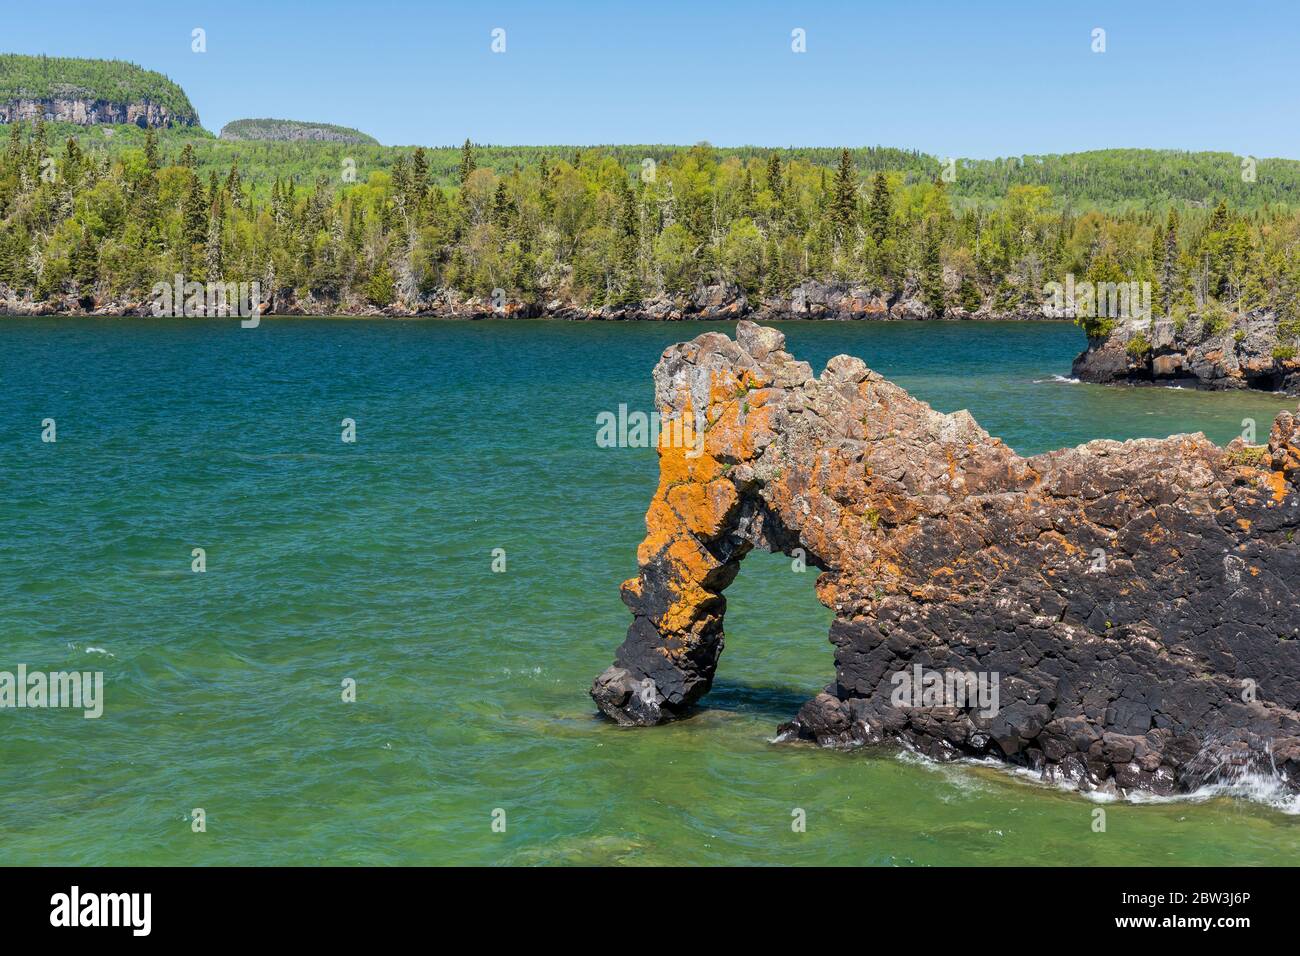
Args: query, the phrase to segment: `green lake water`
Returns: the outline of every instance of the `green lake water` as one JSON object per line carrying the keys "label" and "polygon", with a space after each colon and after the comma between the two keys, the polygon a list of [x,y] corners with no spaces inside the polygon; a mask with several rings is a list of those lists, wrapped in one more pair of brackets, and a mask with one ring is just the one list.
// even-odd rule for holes
{"label": "green lake water", "polygon": [[[0,710],[0,864],[1199,864],[1288,864],[1300,859],[1300,816],[1262,782],[1255,796],[1217,794],[1181,801],[1099,804],[987,766],[935,766],[891,750],[845,753],[771,743],[775,728],[833,676],[828,612],[814,600],[813,573],[797,574],[781,556],[751,555],[728,594],[727,643],[715,688],[693,718],[660,728],[625,731],[597,718],[586,688],[610,660],[630,620],[617,588],[631,574],[657,467],[653,449],[596,447],[598,412],[651,407],[651,370],[666,345],[725,325],[268,319],[251,331],[234,320],[7,319],[0,321],[0,670],[102,670],[105,714],[93,721],[72,710]],[[1200,430],[1225,443],[1253,418],[1262,441],[1276,411],[1296,403],[1273,396],[1088,386],[1062,380],[1084,337],[1070,324],[785,323],[790,350],[819,369],[834,354],[849,352],[945,412],[962,408],[1023,454],[1086,441]],[[206,549],[206,573],[191,572],[192,548]],[[356,443],[341,442],[342,419],[356,420]],[[191,832],[192,809],[205,809],[207,832]],[[55,419],[57,442],[41,442],[42,420]],[[791,831],[794,809],[806,812],[806,833]],[[346,678],[356,680],[356,703],[341,700]],[[492,571],[496,548],[505,549],[506,571]],[[1106,810],[1106,832],[1093,832],[1097,808]]]}

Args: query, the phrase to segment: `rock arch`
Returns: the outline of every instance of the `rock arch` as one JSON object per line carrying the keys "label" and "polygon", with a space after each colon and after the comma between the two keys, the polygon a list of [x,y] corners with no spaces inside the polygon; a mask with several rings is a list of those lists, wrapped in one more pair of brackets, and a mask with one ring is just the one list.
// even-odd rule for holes
{"label": "rock arch", "polygon": [[[1300,519],[1300,425],[1290,413],[1278,416],[1267,446],[1218,448],[1198,433],[1161,440],[1101,441],[1024,459],[978,426],[968,413],[940,414],[847,355],[833,358],[819,377],[786,352],[781,332],[741,321],[734,340],[714,331],[666,350],[653,375],[660,415],[684,425],[660,443],[660,481],[646,516],[647,534],[638,550],[639,575],[621,587],[634,619],[612,665],[595,680],[591,693],[602,712],[623,724],[650,725],[683,715],[709,690],[723,647],[724,593],[751,548],[804,553],[818,575],[817,598],[836,613],[829,637],[835,648],[836,679],[784,726],[787,735],[842,747],[897,740],[934,756],[991,755],[1090,787],[1138,787],[1168,793],[1247,768],[1261,768],[1300,783],[1300,543],[1292,542]],[[946,700],[938,706],[900,707],[894,700],[899,674],[924,671],[993,675],[1001,690],[996,714]]]}

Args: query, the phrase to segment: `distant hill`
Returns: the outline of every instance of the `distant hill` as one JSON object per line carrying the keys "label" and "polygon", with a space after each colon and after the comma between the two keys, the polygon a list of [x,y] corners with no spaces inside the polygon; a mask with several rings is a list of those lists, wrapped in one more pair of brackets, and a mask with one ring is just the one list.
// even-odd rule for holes
{"label": "distant hill", "polygon": [[42,119],[79,125],[126,124],[147,127],[193,126],[199,123],[198,115],[182,88],[164,75],[124,61],[92,59],[0,54],[0,122]]}
{"label": "distant hill", "polygon": [[310,141],[378,145],[376,139],[355,129],[326,123],[315,123],[290,120],[261,118],[237,120],[227,124],[220,130],[219,139],[241,141],[247,140],[264,141]]}
{"label": "distant hill", "polygon": [[[1220,199],[1245,212],[1283,205],[1300,209],[1300,160],[1258,157],[1252,182],[1242,165],[1246,157],[1224,152],[1118,149],[1056,155],[1031,155],[1001,159],[957,160],[954,181],[944,183],[956,209],[999,206],[1014,186],[1043,186],[1050,190],[1050,206],[1063,212],[1152,210],[1163,215],[1169,207],[1207,211]],[[299,138],[292,141],[218,137],[198,127],[177,127],[158,133],[164,156],[175,159],[188,142],[204,179],[213,171],[224,176],[236,158],[245,186],[267,193],[277,176],[312,185],[320,176],[337,176],[342,161],[352,159],[361,182],[374,172],[390,173],[399,157],[411,158],[416,145],[384,146],[375,143]],[[627,169],[629,177],[641,177],[647,158],[661,165],[693,147],[661,144],[623,144],[575,147],[571,145],[477,145],[475,151],[478,164],[502,175],[546,161],[553,167],[561,161],[584,166],[610,160]],[[863,178],[879,170],[890,172],[904,184],[930,183],[944,173],[944,160],[918,151],[883,147],[852,148],[851,157]],[[145,131],[130,127],[79,128],[65,123],[47,124],[51,143],[75,136],[86,150],[103,150],[111,156],[143,147]],[[450,189],[460,184],[461,145],[424,146],[429,182]],[[830,177],[839,159],[839,149],[795,146],[778,150],[784,163],[796,159],[825,169]],[[775,150],[768,146],[709,147],[716,158],[765,163]]]}

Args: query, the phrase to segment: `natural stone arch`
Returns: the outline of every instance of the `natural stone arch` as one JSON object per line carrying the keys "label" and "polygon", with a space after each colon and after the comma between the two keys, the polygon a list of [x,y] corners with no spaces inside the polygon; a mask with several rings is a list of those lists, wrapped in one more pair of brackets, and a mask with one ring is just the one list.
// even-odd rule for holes
{"label": "natural stone arch", "polygon": [[[709,690],[724,643],[725,589],[734,580],[744,556],[755,546],[791,553],[799,546],[797,535],[788,531],[733,469],[750,467],[774,435],[768,406],[773,380],[758,363],[704,361],[699,364],[683,353],[680,362],[661,362],[655,372],[656,400],[663,428],[659,441],[660,480],[646,515],[647,534],[638,549],[639,575],[622,583],[621,596],[635,617],[611,667],[597,679],[592,694],[603,711],[622,724],[654,724],[681,714]],[[710,344],[722,351],[705,353],[739,360],[742,354],[726,336],[716,333]],[[814,556],[804,559],[815,568],[822,563]]]}
{"label": "natural stone arch", "polygon": [[[656,403],[665,420],[686,423],[660,440],[660,483],[647,513],[647,534],[638,551],[639,574],[621,589],[634,620],[612,666],[597,678],[591,693],[603,712],[625,724],[653,724],[682,714],[709,689],[722,649],[726,589],[752,547],[789,553],[801,547],[816,568],[818,600],[833,610],[836,680],[785,727],[791,734],[842,747],[896,739],[936,756],[994,755],[1090,786],[1142,787],[1162,791],[1191,787],[1232,767],[1266,765],[1300,780],[1300,620],[1300,551],[1290,543],[1300,518],[1295,482],[1300,469],[1300,433],[1293,415],[1278,416],[1268,447],[1219,449],[1200,435],[1120,443],[1104,441],[1024,459],[982,430],[966,412],[942,415],[848,356],[834,357],[820,376],[785,352],[782,334],[741,321],[734,340],[715,332],[667,350],[655,371]],[[899,672],[914,667],[1000,675],[1001,707],[992,717],[963,706],[899,708],[889,695]],[[1242,699],[1246,681],[1257,689],[1256,699]]]}

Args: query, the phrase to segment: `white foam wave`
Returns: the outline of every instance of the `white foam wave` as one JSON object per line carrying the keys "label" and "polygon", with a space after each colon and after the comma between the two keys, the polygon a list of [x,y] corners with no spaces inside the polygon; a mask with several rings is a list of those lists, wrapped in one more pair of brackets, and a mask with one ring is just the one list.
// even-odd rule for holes
{"label": "white foam wave", "polygon": [[[1165,796],[1139,790],[1124,792],[1113,790],[1081,791],[1073,781],[1065,779],[1045,779],[1037,772],[1024,767],[1007,764],[995,758],[963,758],[953,761],[936,761],[909,747],[897,752],[896,758],[902,762],[942,773],[948,768],[981,768],[994,770],[1032,784],[1079,795],[1095,803],[1110,803],[1121,800],[1134,805],[1150,804],[1201,803],[1224,797],[1236,798],[1265,806],[1288,815],[1300,815],[1300,794],[1289,788],[1282,776],[1247,770],[1234,778],[1205,785],[1192,792]],[[956,782],[952,775],[949,780]]]}

